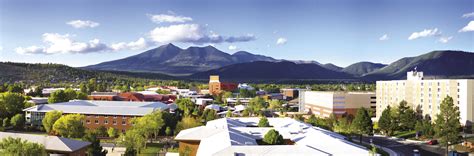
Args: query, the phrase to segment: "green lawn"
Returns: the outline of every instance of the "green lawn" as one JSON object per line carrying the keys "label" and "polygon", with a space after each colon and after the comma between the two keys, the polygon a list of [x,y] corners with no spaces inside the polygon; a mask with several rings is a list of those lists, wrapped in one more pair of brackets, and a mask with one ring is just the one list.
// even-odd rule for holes
{"label": "green lawn", "polygon": [[163,147],[163,144],[159,143],[148,143],[147,146],[148,147],[144,149],[140,152],[139,156],[154,156],[158,153],[160,152]]}

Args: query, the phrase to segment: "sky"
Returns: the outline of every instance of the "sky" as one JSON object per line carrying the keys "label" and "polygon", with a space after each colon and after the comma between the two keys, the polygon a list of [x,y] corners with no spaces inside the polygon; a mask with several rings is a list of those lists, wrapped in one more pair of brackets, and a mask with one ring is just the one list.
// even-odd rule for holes
{"label": "sky", "polygon": [[211,45],[230,54],[241,51],[270,56],[278,59],[297,60],[313,60],[323,63],[331,63],[344,67],[356,62],[365,61],[389,64],[403,57],[417,56],[435,50],[460,50],[474,52],[474,0],[359,0],[355,1],[349,0],[207,0],[75,0],[68,1],[52,0],[0,0],[0,61],[39,63],[59,63],[75,67],[79,67],[127,57],[168,43],[172,43],[182,48]]}

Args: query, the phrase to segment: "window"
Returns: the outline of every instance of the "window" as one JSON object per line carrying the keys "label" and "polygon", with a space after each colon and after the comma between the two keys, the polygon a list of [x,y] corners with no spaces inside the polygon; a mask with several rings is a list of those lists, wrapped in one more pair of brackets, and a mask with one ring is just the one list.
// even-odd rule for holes
{"label": "window", "polygon": [[125,129],[120,130],[123,132],[121,133],[125,133]]}
{"label": "window", "polygon": [[104,120],[104,124],[108,124],[108,120]]}
{"label": "window", "polygon": [[127,117],[126,116],[122,116],[122,119],[126,119]]}
{"label": "window", "polygon": [[95,124],[99,124],[99,121],[97,120],[95,120]]}
{"label": "window", "polygon": [[116,125],[117,123],[117,121],[115,120],[113,120],[113,125]]}
{"label": "window", "polygon": [[89,124],[90,124],[90,120],[86,120],[86,123]]}
{"label": "window", "polygon": [[112,118],[117,118],[117,116],[115,116]]}
{"label": "window", "polygon": [[122,120],[122,125],[126,125],[126,121],[124,120]]}
{"label": "window", "polygon": [[110,116],[106,115],[105,116],[104,118],[108,118]]}

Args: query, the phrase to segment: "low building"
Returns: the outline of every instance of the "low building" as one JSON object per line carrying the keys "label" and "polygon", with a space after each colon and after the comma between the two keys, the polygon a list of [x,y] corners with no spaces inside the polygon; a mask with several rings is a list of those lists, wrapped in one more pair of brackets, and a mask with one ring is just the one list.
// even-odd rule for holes
{"label": "low building", "polygon": [[305,111],[320,117],[328,117],[332,114],[334,114],[338,117],[345,115],[343,114],[349,115],[347,114],[355,115],[358,109],[362,107],[370,109],[375,112],[376,102],[376,96],[374,92],[348,92],[326,91],[303,91],[300,97],[300,104],[305,110]]}
{"label": "low building", "polygon": [[253,90],[255,90],[255,88],[251,86],[246,83],[239,83],[238,85],[238,89]]}
{"label": "low building", "polygon": [[32,103],[36,105],[43,104],[47,104],[48,102],[48,98],[44,97],[32,97],[30,101],[29,99],[27,102]]}
{"label": "low building", "polygon": [[299,94],[299,89],[289,88],[284,88],[286,89],[281,89],[281,91],[283,95],[287,100],[291,100],[297,98]]}
{"label": "low building", "polygon": [[[290,118],[267,118],[271,127],[257,127],[260,118],[253,117],[251,118],[224,118],[208,121],[206,125],[188,129],[181,131],[175,138],[179,143],[179,151],[186,151],[193,155],[202,156],[239,155],[297,155],[301,156],[324,155],[342,155],[365,156],[370,152],[364,147],[348,141],[347,138],[339,134],[316,127],[310,125]],[[261,143],[264,136],[271,129],[277,130],[283,137],[285,145],[264,145]]]}
{"label": "low building", "polygon": [[247,106],[252,98],[226,98],[225,100],[227,101],[227,105],[233,107],[237,105],[239,105],[238,103],[240,102],[240,106],[241,105]]}
{"label": "low building", "polygon": [[157,101],[165,103],[172,103],[176,100],[177,96],[175,95],[165,95],[150,91],[143,91],[141,92],[128,92],[124,93],[108,92],[96,92],[90,93],[92,94],[87,97],[91,100],[108,101],[145,101],[152,102]]}
{"label": "low building", "polygon": [[281,93],[268,93],[270,94],[263,95],[262,98],[264,98],[266,100],[283,100],[285,99],[283,94]]}
{"label": "low building", "polygon": [[28,141],[28,142],[40,144],[44,146],[46,151],[49,155],[55,155],[76,156],[82,156],[86,155],[86,151],[88,147],[89,147],[91,143],[89,142],[82,141],[54,136],[38,135],[32,134],[14,133],[0,132],[0,140],[11,137],[12,138],[20,138],[20,139]]}
{"label": "low building", "polygon": [[169,105],[159,102],[141,102],[119,101],[98,101],[76,100],[59,103],[38,105],[22,110],[26,112],[25,118],[28,124],[34,126],[38,126],[42,125],[42,121],[46,113],[55,110],[60,111],[64,114],[80,114],[86,116],[84,123],[85,127],[91,129],[95,129],[103,126],[107,128],[112,127],[124,132],[131,127],[129,120],[135,117],[140,117],[158,110],[169,110]]}

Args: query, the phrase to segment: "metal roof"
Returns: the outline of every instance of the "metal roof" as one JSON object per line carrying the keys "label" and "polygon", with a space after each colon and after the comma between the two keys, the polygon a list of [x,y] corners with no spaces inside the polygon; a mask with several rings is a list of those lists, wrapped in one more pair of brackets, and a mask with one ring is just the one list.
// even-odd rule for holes
{"label": "metal roof", "polygon": [[38,105],[24,109],[23,111],[36,112],[47,112],[55,110],[60,111],[64,113],[92,114],[109,115],[116,115],[139,116],[143,116],[156,110],[164,110],[169,109],[169,105],[159,102],[142,102],[120,101],[100,101],[78,100],[74,100],[72,101],[59,103]]}
{"label": "metal roof", "polygon": [[[253,117],[248,118],[224,118],[210,121],[204,126],[183,130],[176,136],[175,140],[191,140],[200,141],[199,147],[197,151],[197,155],[232,155],[236,154],[251,155],[341,155],[347,155],[348,152],[352,155],[367,155],[368,151],[366,148],[345,140],[345,137],[337,133],[318,128],[290,118],[267,118],[272,127],[252,127],[257,125],[259,118]],[[293,141],[296,145],[258,145],[256,140],[260,139],[271,129],[275,129],[286,139]]]}
{"label": "metal roof", "polygon": [[41,144],[44,146],[47,151],[55,151],[66,152],[71,153],[88,146],[92,143],[88,142],[82,141],[65,138],[56,136],[50,136],[40,135],[30,134],[14,133],[0,132],[0,139],[9,138],[7,137],[17,138],[21,138],[22,140],[26,140],[29,142]]}

